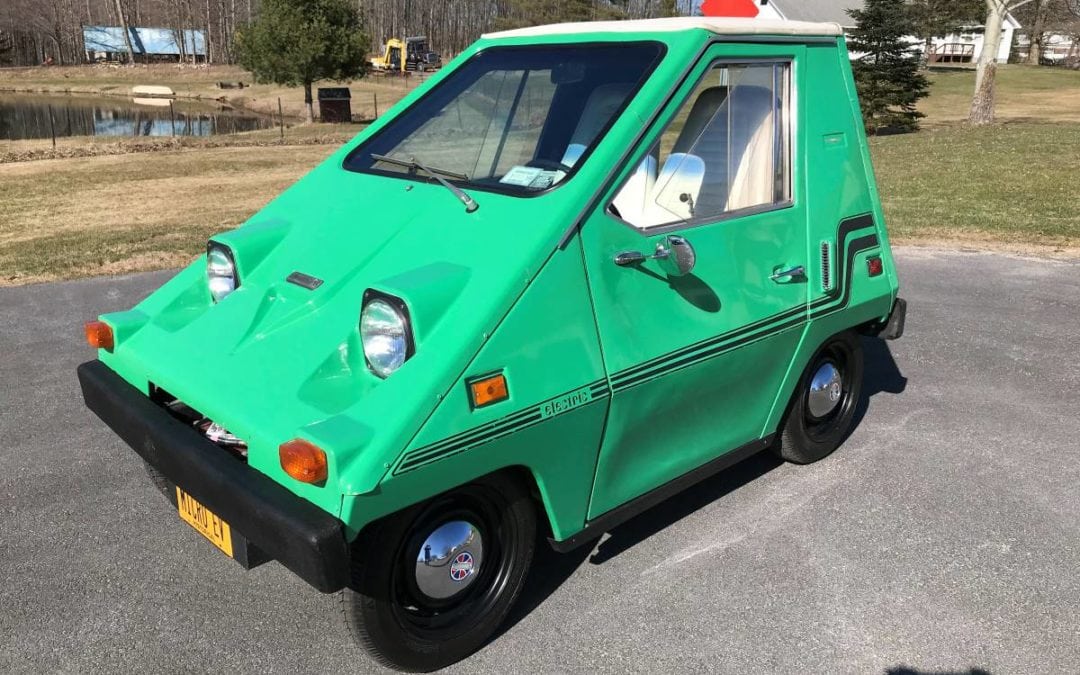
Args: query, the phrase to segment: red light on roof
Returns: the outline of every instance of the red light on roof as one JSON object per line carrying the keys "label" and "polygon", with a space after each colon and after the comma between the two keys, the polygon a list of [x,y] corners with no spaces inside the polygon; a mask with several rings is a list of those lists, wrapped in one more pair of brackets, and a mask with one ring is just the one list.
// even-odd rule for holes
{"label": "red light on roof", "polygon": [[702,15],[706,17],[726,17],[749,18],[757,17],[760,11],[757,4],[756,0],[703,0],[701,7]]}

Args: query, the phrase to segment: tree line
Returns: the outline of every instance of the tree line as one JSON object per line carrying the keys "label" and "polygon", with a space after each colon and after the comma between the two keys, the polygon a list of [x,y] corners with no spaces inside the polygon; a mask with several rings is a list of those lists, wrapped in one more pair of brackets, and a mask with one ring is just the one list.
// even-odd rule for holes
{"label": "tree line", "polygon": [[[234,63],[237,59],[235,36],[239,27],[252,22],[259,12],[262,0],[1,0],[0,5],[0,65],[35,65],[47,62],[66,65],[82,63],[86,60],[82,26],[121,26],[163,28],[173,31],[179,48],[184,49],[183,30],[204,30],[207,37],[207,61],[214,63]],[[426,34],[431,48],[449,56],[462,50],[483,32],[558,21],[650,18],[690,13],[692,0],[350,0],[360,15],[362,28],[374,50],[388,38]],[[181,60],[191,60],[195,55],[182,53]]]}

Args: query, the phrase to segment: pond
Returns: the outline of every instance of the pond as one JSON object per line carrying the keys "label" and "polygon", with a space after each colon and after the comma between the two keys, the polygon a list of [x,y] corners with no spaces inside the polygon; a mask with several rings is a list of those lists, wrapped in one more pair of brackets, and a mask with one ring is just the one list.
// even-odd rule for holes
{"label": "pond", "polygon": [[139,136],[205,136],[243,132],[274,127],[276,122],[274,118],[236,109],[217,103],[172,100],[172,109],[168,99],[137,99],[117,97],[95,97],[72,95],[48,95],[0,93],[0,140],[50,139],[50,107],[56,137],[83,136],[128,137]]}

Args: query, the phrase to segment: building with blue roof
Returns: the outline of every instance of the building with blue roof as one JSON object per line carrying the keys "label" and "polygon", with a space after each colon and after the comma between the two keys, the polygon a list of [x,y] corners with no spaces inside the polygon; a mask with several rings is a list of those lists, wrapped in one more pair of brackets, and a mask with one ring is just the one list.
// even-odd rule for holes
{"label": "building with blue roof", "polygon": [[[132,47],[136,60],[145,61],[179,61],[182,55],[186,60],[194,57],[196,61],[206,61],[206,35],[204,30],[186,29],[181,31],[165,28],[131,27],[129,31]],[[104,60],[109,61],[126,60],[127,50],[123,28],[114,26],[83,26],[83,37],[87,60],[91,62]]]}

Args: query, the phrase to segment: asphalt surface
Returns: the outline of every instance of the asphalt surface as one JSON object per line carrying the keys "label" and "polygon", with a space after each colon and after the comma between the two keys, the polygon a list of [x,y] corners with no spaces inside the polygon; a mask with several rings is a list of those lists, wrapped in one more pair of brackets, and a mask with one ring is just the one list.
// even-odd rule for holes
{"label": "asphalt surface", "polygon": [[[839,451],[819,464],[797,468],[760,455],[620,527],[593,549],[565,556],[542,552],[523,599],[505,632],[454,672],[958,672],[1025,673],[1076,672],[1080,663],[1080,364],[1080,264],[977,254],[905,250],[898,253],[904,296],[911,302],[906,337],[896,342],[867,341],[869,395],[859,427]],[[80,323],[99,312],[128,308],[168,276],[156,274],[0,289],[0,672],[366,672],[377,670],[352,643],[340,620],[338,597],[318,594],[275,563],[245,573],[182,522],[147,480],[138,458],[83,408],[73,369],[93,354],[83,343]]]}

